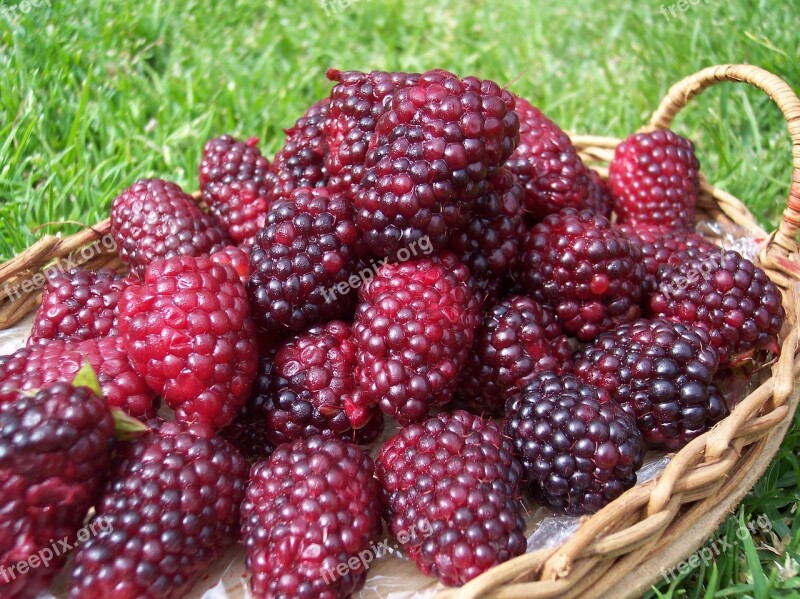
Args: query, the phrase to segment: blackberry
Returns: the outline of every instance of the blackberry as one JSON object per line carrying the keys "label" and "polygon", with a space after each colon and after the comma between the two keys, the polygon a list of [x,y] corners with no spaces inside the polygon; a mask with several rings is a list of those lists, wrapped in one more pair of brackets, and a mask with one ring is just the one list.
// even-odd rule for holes
{"label": "blackberry", "polygon": [[598,172],[592,169],[588,169],[590,181],[588,196],[586,202],[586,207],[595,213],[610,219],[611,216],[613,200],[610,189],[606,181],[602,178]]}
{"label": "blackberry", "polygon": [[182,191],[176,184],[157,179],[141,179],[113,200],[110,218],[111,230],[121,261],[129,266],[141,278],[147,266],[155,259],[179,256],[207,256],[219,250],[229,243],[228,236],[214,217],[202,211],[192,197]]}
{"label": "blackberry", "polygon": [[534,222],[541,220],[547,215],[557,213],[565,208],[587,209],[590,202],[590,189],[593,183],[589,170],[584,165],[570,139],[558,126],[524,98],[516,97],[516,109],[520,123],[520,143],[505,165],[514,175],[524,188],[526,210],[530,219]]}
{"label": "blackberry", "polygon": [[[264,408],[267,434],[274,445],[320,434],[326,438],[333,437],[355,441],[355,434],[344,410],[343,401],[352,394],[355,386],[354,375],[356,347],[351,338],[350,325],[340,321],[333,321],[322,327],[314,327],[280,345],[275,356],[266,388],[257,389],[257,393],[263,393]],[[374,441],[380,433],[380,428],[372,427],[365,429],[378,434],[368,442]],[[371,417],[383,421],[380,412],[375,408]]]}
{"label": "blackberry", "polygon": [[366,73],[328,69],[327,79],[337,82],[330,94],[329,113],[324,125],[324,132],[329,144],[329,151],[324,163],[330,176],[330,188],[352,195],[363,177],[368,150],[378,121],[387,108],[385,100],[399,89],[413,85],[419,81],[420,74],[376,71]]}
{"label": "blackberry", "polygon": [[512,454],[512,443],[505,438],[499,425],[463,411],[442,414],[401,430],[382,447],[377,462],[376,473],[381,486],[385,517],[391,531],[423,574],[436,577],[447,586],[459,586],[497,565],[525,552],[526,546],[524,513],[520,489],[522,469]]}
{"label": "blackberry", "polygon": [[200,423],[166,422],[154,420],[148,422],[150,431],[131,441],[120,443],[93,522],[104,521],[101,532],[78,547],[74,555],[74,563],[69,596],[73,599],[107,598],[134,599],[145,597],[168,599],[183,597],[226,547],[237,540],[241,505],[247,480],[247,464],[230,444],[216,436],[210,426]]}
{"label": "blackberry", "polygon": [[727,415],[727,409],[720,397],[712,388],[711,382],[718,369],[719,355],[710,345],[708,335],[702,328],[692,329],[680,324],[658,319],[653,321],[643,320],[623,325],[601,336],[576,355],[574,373],[579,379],[608,391],[612,398],[636,419],[637,425],[649,447],[677,451]]}
{"label": "blackberry", "polygon": [[508,170],[502,168],[488,181],[488,192],[477,200],[474,216],[464,228],[454,231],[447,245],[457,258],[467,266],[474,277],[480,282],[482,287],[496,289],[502,276],[515,268],[520,247],[526,231],[524,223],[524,199],[523,190]]}
{"label": "blackberry", "polygon": [[268,206],[267,196],[269,189],[266,179],[269,162],[257,148],[258,138],[253,137],[244,142],[238,140],[229,135],[224,135],[210,140],[205,144],[203,158],[200,165],[200,187],[203,198],[233,240],[238,244],[252,245],[254,236],[263,225]]}
{"label": "blackberry", "polygon": [[245,290],[232,267],[217,264],[206,258],[179,257],[154,262],[149,266],[143,285],[127,288],[120,301],[120,332],[127,345],[132,365],[145,379],[150,388],[160,394],[180,420],[206,422],[217,428],[222,428],[231,422],[251,391],[257,368],[257,349],[254,324],[251,318]]}
{"label": "blackberry", "polygon": [[470,77],[463,79],[445,71],[437,70],[422,74],[414,84],[405,86],[385,98],[386,108],[379,118],[368,148],[364,173],[358,184],[354,199],[356,224],[362,232],[365,245],[377,256],[395,256],[398,251],[426,236],[435,249],[443,248],[452,230],[462,227],[470,220],[477,198],[487,192],[487,181],[512,153],[519,139],[519,120],[514,110],[514,96],[494,83]]}
{"label": "blackberry", "polygon": [[431,407],[449,402],[479,321],[479,303],[466,281],[430,258],[385,265],[360,290],[360,302],[353,327],[353,340],[356,346],[356,389],[351,400],[345,402],[348,417],[356,428],[360,428],[371,414],[370,409],[377,404],[384,413],[394,417],[402,426],[425,419]]}
{"label": "blackberry", "polygon": [[615,227],[640,247],[645,267],[645,291],[651,293],[656,290],[658,273],[663,270],[677,265],[687,258],[700,257],[712,251],[717,247],[699,235],[690,231],[676,229],[664,226],[643,224],[637,225],[628,225],[622,224]]}
{"label": "blackberry", "polygon": [[532,228],[525,242],[520,264],[520,285],[538,301],[553,308],[566,331],[575,335],[582,341],[590,341],[618,324],[635,320],[639,316],[645,270],[641,258],[641,250],[624,235],[613,228],[607,219],[591,212],[566,209],[560,213],[551,215]]}
{"label": "blackberry", "polygon": [[570,374],[560,375],[545,372],[538,375],[525,387],[508,399],[503,425],[505,434],[512,440],[515,453],[522,462],[525,479],[537,501],[554,510],[575,516],[596,512],[635,484],[637,471],[642,465],[645,449],[644,442],[633,417],[612,400],[606,391],[585,383]]}
{"label": "blackberry", "polygon": [[19,349],[12,354],[0,357],[0,402],[10,392],[17,390],[31,391],[55,383],[72,381],[87,360],[96,373],[105,401],[112,408],[116,407],[137,418],[154,417],[158,404],[156,395],[129,362],[127,346],[121,337],[114,336],[77,342],[54,340],[40,340],[28,347]]}
{"label": "blackberry", "polygon": [[718,249],[699,257],[688,258],[672,268],[665,271],[658,277],[658,290],[650,297],[650,310],[654,315],[706,330],[710,337],[710,344],[720,353],[720,369],[748,364],[759,365],[780,354],[778,336],[785,318],[781,293],[764,271],[736,252]]}
{"label": "blackberry", "polygon": [[218,264],[230,266],[237,274],[243,286],[249,278],[249,252],[237,246],[227,246],[210,256],[210,260]]}
{"label": "blackberry", "polygon": [[363,566],[349,567],[343,575],[338,570],[339,564],[346,564],[368,549],[381,530],[377,480],[373,478],[374,465],[372,459],[355,446],[334,438],[312,437],[281,445],[268,460],[253,467],[245,501],[242,506],[242,528],[252,591],[256,597],[289,597],[299,599],[333,599],[349,597],[363,587],[367,573]]}
{"label": "blackberry", "polygon": [[570,344],[552,310],[527,297],[512,296],[504,300],[494,303],[484,314],[483,321],[476,333],[473,347],[460,376],[460,381],[454,403],[476,413],[491,415],[502,415],[506,400],[514,391],[521,388],[540,371],[569,371],[572,365]]}
{"label": "blackberry", "polygon": [[615,200],[613,207],[620,223],[636,225],[642,224],[661,225],[677,229],[692,230],[694,222],[696,198],[699,192],[699,163],[695,155],[693,142],[670,131],[655,131],[646,133],[638,133],[629,137],[617,146],[614,157],[609,167],[609,184]]}
{"label": "blackberry", "polygon": [[328,119],[330,100],[324,99],[312,105],[292,128],[285,130],[286,138],[284,146],[275,156],[267,176],[269,191],[268,197],[271,203],[290,196],[291,192],[300,187],[323,187],[327,184],[328,176],[325,161],[328,155],[328,139],[325,133],[325,125]]}
{"label": "blackberry", "polygon": [[132,277],[123,277],[106,267],[95,272],[79,267],[55,275],[49,278],[42,293],[42,302],[36,313],[30,337],[34,341],[41,339],[59,339],[73,341],[112,336],[117,334],[117,304],[122,291],[136,280]]}
{"label": "blackberry", "polygon": [[[65,553],[52,551],[56,540],[64,539],[71,544],[89,509],[93,506],[104,480],[114,441],[114,421],[104,402],[86,387],[77,387],[64,383],[56,383],[32,394],[17,392],[0,402],[0,501],[3,510],[0,519],[0,595],[5,598],[34,597],[46,588],[68,557]],[[41,558],[37,568],[31,560],[27,573],[17,570],[18,564],[29,561],[32,556]],[[50,561],[43,561],[44,550],[49,551]]]}
{"label": "blackberry", "polygon": [[259,234],[250,256],[250,277],[247,288],[255,316],[259,325],[266,333],[278,337],[300,332],[311,326],[351,315],[356,294],[350,292],[349,280],[357,265],[357,244],[359,236],[352,219],[351,203],[341,194],[332,194],[325,188],[299,188],[292,193],[289,200],[278,203],[269,213],[265,227]]}

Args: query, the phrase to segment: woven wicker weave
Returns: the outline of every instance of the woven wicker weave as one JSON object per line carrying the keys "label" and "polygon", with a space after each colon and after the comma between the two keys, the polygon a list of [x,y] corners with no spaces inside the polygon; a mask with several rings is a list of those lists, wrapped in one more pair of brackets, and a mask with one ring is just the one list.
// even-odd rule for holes
{"label": "woven wicker weave", "polygon": [[[699,217],[741,227],[752,237],[765,239],[759,255],[760,264],[783,292],[788,322],[782,334],[782,355],[757,389],[740,402],[729,417],[677,453],[659,479],[635,487],[593,516],[585,518],[577,532],[560,547],[523,555],[489,571],[463,587],[439,593],[438,599],[489,597],[499,599],[630,597],[641,595],[665,571],[697,549],[756,482],[774,456],[789,425],[799,397],[793,386],[800,369],[798,354],[798,301],[794,285],[800,278],[800,258],[796,241],[800,218],[800,102],[790,86],[768,71],[747,65],[725,65],[708,68],[675,84],[645,129],[665,129],[691,98],[717,82],[746,82],[767,93],[784,113],[793,143],[793,179],[787,203],[779,228],[767,236],[741,201],[703,180],[698,206]],[[107,219],[88,230],[66,238],[47,236],[0,268],[0,329],[8,328],[33,310],[39,301],[40,289],[31,289],[30,280],[45,268],[66,260],[95,269],[102,266],[121,267],[117,255],[103,244],[95,244],[90,252],[82,248],[106,237],[110,229]],[[576,135],[573,140],[587,162],[608,164],[620,139]]]}

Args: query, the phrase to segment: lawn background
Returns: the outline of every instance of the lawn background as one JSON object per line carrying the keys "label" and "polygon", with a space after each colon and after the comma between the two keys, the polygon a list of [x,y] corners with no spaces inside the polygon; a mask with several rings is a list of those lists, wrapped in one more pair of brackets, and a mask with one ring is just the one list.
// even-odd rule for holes
{"label": "lawn background", "polygon": [[[39,224],[67,220],[90,224],[105,218],[111,198],[139,176],[167,177],[193,191],[203,141],[222,132],[260,137],[265,154],[271,155],[283,144],[282,128],[290,126],[310,103],[328,94],[327,67],[348,69],[417,70],[439,67],[495,80],[530,99],[566,130],[624,137],[642,125],[673,82],[707,65],[730,62],[758,64],[800,87],[800,2],[697,0],[680,4],[653,0],[576,0],[567,3],[512,1],[361,0],[329,15],[315,0],[204,1],[39,0],[39,7],[0,0],[0,259],[7,259],[46,233],[74,233],[75,226],[51,226],[32,232]],[[775,228],[791,178],[791,144],[779,112],[761,92],[730,84],[706,92],[678,117],[675,130],[694,139],[703,168],[710,179],[743,200],[767,229]],[[717,534],[735,536],[739,523],[766,514],[775,534],[750,536],[707,566],[694,569],[671,585],[664,583],[650,596],[695,597],[800,597],[798,500],[800,425],[796,423],[766,476]]]}

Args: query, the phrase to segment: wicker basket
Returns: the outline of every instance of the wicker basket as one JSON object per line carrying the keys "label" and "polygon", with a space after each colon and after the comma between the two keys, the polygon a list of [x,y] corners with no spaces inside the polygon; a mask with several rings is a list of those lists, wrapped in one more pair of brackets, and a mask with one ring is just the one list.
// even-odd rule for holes
{"label": "wicker basket", "polygon": [[[489,597],[499,599],[629,597],[640,596],[669,568],[695,551],[750,490],[772,460],[790,424],[799,398],[793,382],[800,371],[798,352],[798,304],[793,284],[800,279],[800,257],[796,240],[800,219],[800,101],[788,84],[765,70],[746,65],[723,65],[705,69],[674,85],[645,129],[665,129],[691,98],[719,81],[746,82],[767,93],[784,113],[793,142],[793,182],[779,229],[767,236],[744,205],[736,198],[703,180],[697,211],[702,218],[739,226],[751,235],[765,240],[759,255],[760,265],[782,290],[788,323],[782,333],[782,355],[762,384],[738,404],[730,416],[676,454],[658,479],[635,487],[594,515],[583,520],[577,532],[560,547],[529,553],[498,566],[459,589],[443,591],[436,597],[443,599]],[[39,302],[40,290],[20,285],[31,280],[47,266],[64,259],[94,269],[104,266],[121,267],[118,257],[104,245],[94,243],[91,253],[82,249],[110,234],[108,220],[68,238],[48,236],[0,267],[0,329],[8,328],[31,312]],[[577,136],[573,140],[587,162],[608,163],[620,139]]]}

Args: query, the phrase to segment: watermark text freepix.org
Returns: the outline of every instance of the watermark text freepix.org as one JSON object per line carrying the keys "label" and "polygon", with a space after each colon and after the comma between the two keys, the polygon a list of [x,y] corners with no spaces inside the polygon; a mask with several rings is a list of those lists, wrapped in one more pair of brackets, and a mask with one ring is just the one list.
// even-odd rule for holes
{"label": "watermark text freepix.org", "polygon": [[22,576],[41,566],[48,567],[53,560],[66,554],[92,537],[104,532],[111,532],[113,527],[110,520],[102,516],[93,520],[78,531],[73,541],[68,537],[55,540],[51,539],[50,544],[24,560],[18,562],[7,567],[0,565],[0,578],[7,584],[16,579],[17,575]]}
{"label": "watermark text freepix.org", "polygon": [[728,535],[724,535],[718,539],[709,538],[704,546],[685,560],[678,563],[668,570],[662,566],[659,572],[666,582],[670,583],[679,577],[698,567],[702,564],[708,568],[711,562],[723,552],[730,549],[747,537],[748,533],[752,535],[759,533],[765,534],[772,531],[772,523],[765,514],[760,514],[756,519],[747,522],[746,526],[737,527],[734,539],[729,540]]}
{"label": "watermark text freepix.org", "polygon": [[[376,262],[357,273],[352,274],[347,281],[341,281],[335,286],[321,290],[326,303],[331,303],[336,299],[337,295],[342,296],[346,295],[352,290],[357,289],[369,281],[374,277],[377,270],[389,262],[389,258],[387,257]],[[410,243],[408,247],[401,248],[397,253],[397,262],[404,262],[413,257],[417,257],[420,253],[427,255],[434,251],[429,236],[423,236],[418,240]]]}
{"label": "watermark text freepix.org", "polygon": [[51,7],[51,0],[24,0],[16,4],[4,4],[0,5],[0,13],[9,23],[13,23],[13,19],[19,14],[27,15],[33,8],[38,8],[44,5]]}
{"label": "watermark text freepix.org", "polygon": [[12,286],[6,283],[3,292],[12,302],[20,299],[23,293],[28,294],[43,287],[49,278],[83,264],[104,252],[113,252],[117,250],[117,244],[110,233],[90,244],[82,247],[41,272],[36,273],[29,278]]}
{"label": "watermark text freepix.org", "polygon": [[710,0],[678,0],[678,1],[666,6],[662,4],[660,7],[660,11],[662,15],[668,22],[677,17],[679,13],[681,14],[687,12],[691,6],[696,6],[701,3],[708,4]]}
{"label": "watermark text freepix.org", "polygon": [[382,558],[391,553],[399,552],[400,546],[414,540],[427,538],[433,531],[432,525],[427,519],[423,519],[408,531],[401,531],[396,537],[399,544],[390,546],[391,539],[385,539],[360,552],[357,556],[352,556],[348,561],[339,563],[336,568],[330,568],[323,571],[323,579],[326,584],[330,584],[338,578],[342,577],[353,571],[368,570],[374,560]]}
{"label": "watermark text freepix.org", "polygon": [[369,0],[320,0],[320,3],[327,16],[343,11],[351,5],[360,2],[367,1]]}

